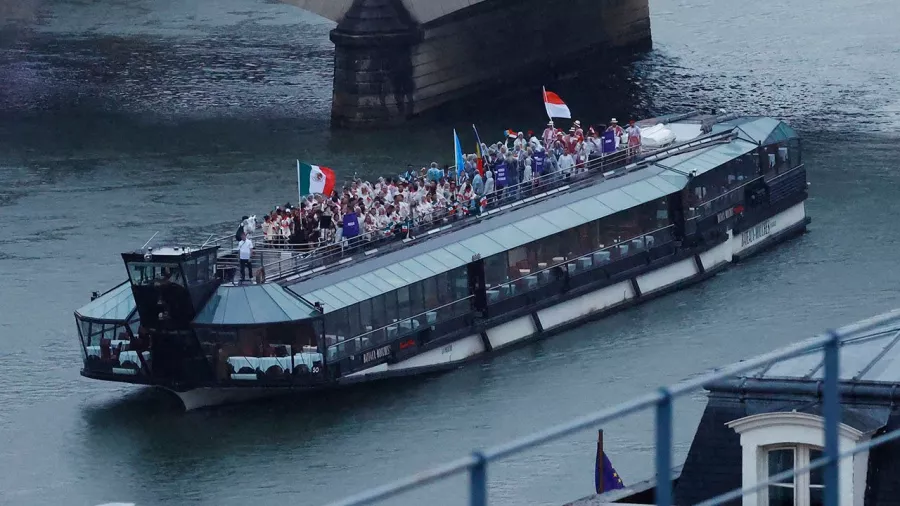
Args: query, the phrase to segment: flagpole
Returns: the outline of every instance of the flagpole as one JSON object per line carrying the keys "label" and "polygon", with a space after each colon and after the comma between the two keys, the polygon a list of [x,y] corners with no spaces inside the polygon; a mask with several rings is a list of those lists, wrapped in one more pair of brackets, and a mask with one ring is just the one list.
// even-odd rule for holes
{"label": "flagpole", "polygon": [[542,86],[542,97],[545,107],[545,111],[548,115],[548,119],[552,120],[552,116],[550,116],[550,113],[547,107],[547,99],[546,90],[545,86]]}
{"label": "flagpole", "polygon": [[298,204],[302,202],[302,195],[300,195],[301,182],[300,179],[300,163],[298,158],[297,161],[297,181],[298,187],[297,185],[298,193]]}

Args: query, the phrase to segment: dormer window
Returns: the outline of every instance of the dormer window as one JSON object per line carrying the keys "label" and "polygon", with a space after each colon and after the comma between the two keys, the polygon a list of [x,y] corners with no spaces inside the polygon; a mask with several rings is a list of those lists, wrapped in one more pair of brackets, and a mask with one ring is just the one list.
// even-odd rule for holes
{"label": "dormer window", "polygon": [[[740,437],[742,452],[742,487],[750,487],[787,470],[807,467],[809,463],[822,457],[822,450],[824,443],[824,425],[822,417],[813,414],[796,412],[771,412],[752,415],[727,423]],[[796,476],[771,485],[757,493],[744,495],[741,506],[813,506],[822,504],[824,487],[823,470],[819,468],[810,473]],[[839,505],[862,506],[866,480],[868,452],[861,452],[850,458],[842,459],[839,464]],[[843,452],[863,442],[868,437],[857,429],[844,424],[839,424],[839,451]]]}
{"label": "dormer window", "polygon": [[[764,497],[760,497],[760,503],[770,506],[815,506],[823,504],[823,495],[824,483],[822,469],[815,469],[811,473],[795,476],[769,486]],[[824,455],[819,447],[798,444],[789,446],[779,445],[763,449],[767,468],[766,479],[792,469],[803,468]]]}

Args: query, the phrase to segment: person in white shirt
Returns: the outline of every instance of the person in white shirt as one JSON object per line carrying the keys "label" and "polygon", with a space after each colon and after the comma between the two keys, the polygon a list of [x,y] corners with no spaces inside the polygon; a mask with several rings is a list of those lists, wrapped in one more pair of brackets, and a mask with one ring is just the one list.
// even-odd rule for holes
{"label": "person in white shirt", "polygon": [[559,170],[567,176],[571,174],[574,168],[575,164],[574,158],[567,151],[559,158],[558,162]]}
{"label": "person in white shirt", "polygon": [[241,240],[238,245],[239,255],[239,262],[241,281],[242,282],[246,279],[244,273],[245,266],[247,270],[247,276],[249,279],[253,279],[253,274],[252,270],[251,259],[253,248],[253,241],[244,233]]}

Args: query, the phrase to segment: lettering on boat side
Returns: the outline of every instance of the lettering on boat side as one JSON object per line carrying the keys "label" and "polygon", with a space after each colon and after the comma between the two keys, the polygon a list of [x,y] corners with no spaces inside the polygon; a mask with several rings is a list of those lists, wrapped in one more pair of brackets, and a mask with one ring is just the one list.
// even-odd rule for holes
{"label": "lettering on boat side", "polygon": [[409,339],[399,343],[399,348],[400,350],[404,350],[408,348],[416,347],[416,343],[414,339]]}
{"label": "lettering on boat side", "polygon": [[450,353],[452,350],[452,344],[448,344],[442,348],[442,354]]}
{"label": "lettering on boat side", "polygon": [[776,223],[774,218],[763,223],[756,225],[750,229],[743,231],[741,237],[742,247],[749,245],[770,234],[775,227]]}
{"label": "lettering on boat side", "polygon": [[391,347],[389,345],[365,353],[363,356],[363,364],[379,359],[389,356],[391,352]]}

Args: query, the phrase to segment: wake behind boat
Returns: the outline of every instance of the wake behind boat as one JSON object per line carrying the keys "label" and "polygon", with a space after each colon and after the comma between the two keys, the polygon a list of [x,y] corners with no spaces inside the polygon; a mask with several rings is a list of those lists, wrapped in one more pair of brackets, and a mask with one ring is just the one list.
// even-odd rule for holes
{"label": "wake behind boat", "polygon": [[234,236],[211,240],[198,247],[148,247],[122,255],[130,279],[75,312],[84,353],[83,377],[164,387],[178,394],[187,409],[294,391],[308,391],[456,367],[465,361],[543,336],[709,277],[739,259],[805,230],[807,185],[799,138],[787,124],[770,118],[689,114],[643,121],[639,124],[665,146],[635,150],[625,141],[618,150],[589,157],[581,164],[544,173],[458,207],[435,210],[385,229],[377,228],[319,246],[257,243],[251,262],[263,268],[266,280],[235,282],[239,262]]}

